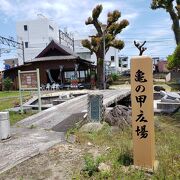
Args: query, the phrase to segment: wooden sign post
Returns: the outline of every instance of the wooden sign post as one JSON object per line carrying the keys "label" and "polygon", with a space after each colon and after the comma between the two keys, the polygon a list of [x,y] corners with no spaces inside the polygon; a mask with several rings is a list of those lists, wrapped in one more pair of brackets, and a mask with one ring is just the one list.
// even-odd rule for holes
{"label": "wooden sign post", "polygon": [[20,102],[21,113],[23,113],[23,104],[22,95],[22,91],[31,90],[37,90],[38,92],[38,94],[39,112],[41,111],[41,99],[40,84],[40,80],[39,69],[35,69],[37,70],[27,71],[22,71],[18,70],[18,76],[19,86]]}
{"label": "wooden sign post", "polygon": [[132,117],[133,139],[133,149],[134,165],[137,166],[144,168],[154,169],[155,159],[155,151],[154,128],[154,122],[153,99],[153,67],[152,60],[150,57],[146,56],[136,56],[138,57],[133,57],[131,60],[131,89],[132,111]]}

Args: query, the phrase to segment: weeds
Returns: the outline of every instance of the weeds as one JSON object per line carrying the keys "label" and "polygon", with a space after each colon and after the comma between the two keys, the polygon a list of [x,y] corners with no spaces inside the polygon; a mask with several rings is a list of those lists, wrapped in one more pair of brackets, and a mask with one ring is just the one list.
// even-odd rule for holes
{"label": "weeds", "polygon": [[132,165],[133,163],[132,152],[128,152],[130,151],[128,149],[126,152],[121,154],[118,158],[118,162],[123,165],[126,166]]}
{"label": "weeds", "polygon": [[85,167],[83,168],[83,172],[89,176],[90,176],[94,175],[92,174],[98,171],[98,165],[99,165],[98,161],[94,160],[93,156],[94,155],[89,154],[85,155],[84,159],[85,163]]}
{"label": "weeds", "polygon": [[148,174],[144,171],[131,168],[132,163],[133,165],[132,151],[133,147],[132,142],[132,129],[130,128],[123,130],[125,131],[113,132],[112,130],[108,125],[104,126],[102,130],[98,132],[90,133],[82,133],[77,131],[75,134],[78,138],[78,142],[81,144],[85,144],[90,141],[96,146],[103,148],[109,146],[110,150],[101,156],[103,156],[103,162],[111,165],[111,171],[105,174],[98,172],[97,169],[98,162],[93,159],[92,155],[85,158],[85,170],[87,173],[85,177],[84,174],[79,174],[79,176],[76,174],[79,179],[122,179],[128,180],[150,179],[180,179],[180,171],[179,173],[180,165],[180,145],[179,120],[180,114],[179,112],[174,115],[170,117],[168,116],[156,116],[155,120],[161,128],[161,130],[157,129],[155,133],[156,147],[156,159],[160,162],[159,166],[158,171],[152,174]]}
{"label": "weeds", "polygon": [[66,140],[69,139],[70,136],[75,134],[78,130],[80,128],[77,127],[73,128],[68,129],[67,133],[66,131]]}
{"label": "weeds", "polygon": [[35,129],[37,127],[33,124],[28,128],[31,129]]}

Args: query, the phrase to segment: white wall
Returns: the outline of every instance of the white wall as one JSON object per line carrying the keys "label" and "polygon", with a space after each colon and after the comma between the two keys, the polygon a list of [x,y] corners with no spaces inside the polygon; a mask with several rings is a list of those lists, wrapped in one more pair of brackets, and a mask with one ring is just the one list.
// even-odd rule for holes
{"label": "white wall", "polygon": [[[49,43],[52,39],[58,40],[59,37],[58,32],[58,26],[53,22],[46,18],[42,18],[42,17],[35,20],[32,20],[17,22],[16,26],[17,36],[17,41],[20,42],[28,42],[28,48],[25,47],[25,62],[29,61],[37,56]],[[19,64],[21,64],[23,63],[22,58],[22,50],[18,50],[18,54]],[[24,25],[27,25],[27,31],[24,30]]]}
{"label": "white wall", "polygon": [[[119,62],[120,54],[119,50],[112,47],[110,47],[109,51],[106,53],[105,58],[105,62],[111,62],[110,69],[111,67],[112,72],[117,73],[119,73],[130,68],[128,67],[129,59],[128,59],[126,63],[124,60],[123,64],[127,64],[127,68],[121,67],[119,67]],[[91,57],[91,60],[95,62],[96,65],[97,63],[96,55],[94,53]],[[114,56],[114,61],[111,61],[111,56]]]}
{"label": "white wall", "polygon": [[77,39],[74,41],[75,53],[76,53],[82,58],[88,60],[92,61],[91,60],[91,55],[90,51],[86,48],[83,47],[81,43],[82,40],[81,39]]}

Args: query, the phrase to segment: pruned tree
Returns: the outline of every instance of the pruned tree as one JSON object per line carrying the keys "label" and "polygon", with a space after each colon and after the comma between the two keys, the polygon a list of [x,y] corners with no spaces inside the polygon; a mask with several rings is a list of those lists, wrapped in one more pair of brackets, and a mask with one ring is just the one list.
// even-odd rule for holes
{"label": "pruned tree", "polygon": [[160,8],[164,9],[169,13],[170,17],[172,20],[172,29],[174,33],[177,46],[180,42],[180,26],[179,22],[180,16],[180,0],[152,0],[151,7],[154,11],[154,9],[158,9]]}
{"label": "pruned tree", "polygon": [[[90,40],[86,39],[82,41],[82,45],[90,50],[92,54],[95,53],[97,60],[97,86],[99,89],[103,89],[103,69],[104,51],[105,48],[105,53],[110,49],[108,48],[113,47],[120,50],[124,48],[124,43],[122,40],[116,39],[116,36],[125,28],[129,25],[129,23],[126,19],[119,21],[121,22],[118,21],[121,16],[121,15],[120,11],[116,10],[112,11],[114,12],[109,12],[107,16],[107,23],[104,31],[102,27],[103,24],[98,19],[103,9],[102,5],[98,5],[93,9],[92,13],[92,17],[89,17],[85,23],[87,25],[94,25],[95,28],[97,32],[95,35],[90,37]],[[103,42],[103,37],[105,41],[105,47],[104,49]]]}
{"label": "pruned tree", "polygon": [[134,45],[138,48],[139,52],[139,56],[143,56],[142,55],[145,50],[147,50],[147,48],[143,47],[145,45],[146,41],[145,41],[141,44],[135,41],[134,40]]}

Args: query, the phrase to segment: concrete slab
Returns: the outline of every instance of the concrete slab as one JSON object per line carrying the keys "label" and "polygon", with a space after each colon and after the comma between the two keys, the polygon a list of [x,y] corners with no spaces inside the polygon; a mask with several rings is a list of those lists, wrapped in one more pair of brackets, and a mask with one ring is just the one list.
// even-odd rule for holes
{"label": "concrete slab", "polygon": [[11,134],[12,134],[11,138],[5,141],[0,141],[0,173],[1,173],[28,159],[40,153],[41,153],[54,145],[58,143],[64,143],[65,141],[64,133],[57,132],[51,131],[47,131],[39,129],[16,128],[14,128],[10,129],[12,130]]}
{"label": "concrete slab", "polygon": [[[41,112],[25,119],[17,123],[18,126],[25,127],[29,127],[33,125],[40,128],[47,129],[51,129],[55,126],[64,121],[70,117],[74,114],[78,114],[82,112],[87,110],[87,106],[88,100],[87,101],[88,96],[87,94],[72,99],[48,109]],[[98,93],[103,94],[104,98],[104,103],[103,103],[106,107],[130,95],[130,90],[128,89],[124,89],[122,90],[104,90],[88,91],[88,93]]]}

